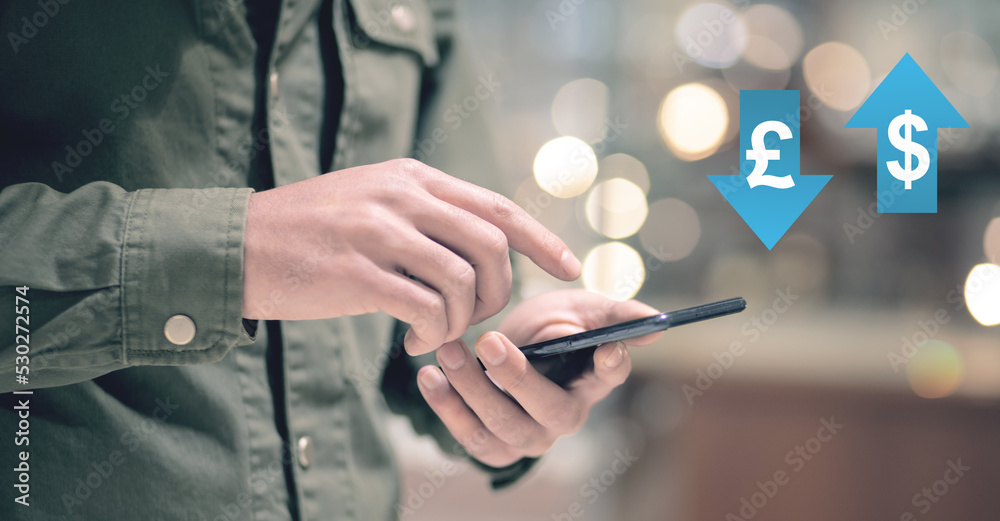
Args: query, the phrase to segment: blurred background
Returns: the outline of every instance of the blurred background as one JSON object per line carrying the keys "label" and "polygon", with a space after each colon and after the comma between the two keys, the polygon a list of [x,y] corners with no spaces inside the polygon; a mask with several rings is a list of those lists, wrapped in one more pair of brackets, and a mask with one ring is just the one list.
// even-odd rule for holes
{"label": "blurred background", "polygon": [[[666,311],[733,296],[746,296],[749,309],[740,315],[668,331],[656,345],[633,349],[634,376],[593,414],[581,434],[561,440],[528,477],[509,490],[493,493],[478,470],[449,464],[429,440],[417,439],[403,421],[394,424],[404,474],[402,519],[685,520],[999,519],[1000,503],[1000,239],[1000,90],[998,83],[1000,3],[990,0],[893,0],[830,2],[689,2],[685,0],[547,0],[536,2],[464,1],[458,21],[480,80],[500,83],[478,98],[467,91],[459,118],[487,123],[503,174],[496,187],[563,238],[584,261],[584,275],[576,284],[562,284],[521,261],[521,298],[553,289],[581,286],[619,300],[637,298]],[[937,214],[879,214],[875,212],[876,130],[842,127],[904,54],[909,53],[968,122],[971,128],[938,130],[939,198]],[[788,89],[801,91],[802,174],[833,174],[833,178],[771,252],[767,250],[705,176],[736,173],[739,165],[739,90]],[[455,147],[472,124],[465,128],[444,127]]]}

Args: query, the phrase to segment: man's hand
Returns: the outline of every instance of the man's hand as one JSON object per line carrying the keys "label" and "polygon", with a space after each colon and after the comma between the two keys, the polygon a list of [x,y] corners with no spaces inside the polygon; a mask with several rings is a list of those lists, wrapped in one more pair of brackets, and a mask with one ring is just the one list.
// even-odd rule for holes
{"label": "man's hand", "polygon": [[[592,406],[625,381],[631,370],[631,362],[627,348],[618,343],[606,344],[594,351],[594,370],[582,376],[563,389],[536,371],[515,345],[523,345],[656,314],[656,310],[637,301],[616,302],[583,290],[567,290],[547,293],[521,303],[502,321],[498,332],[488,332],[477,340],[476,351],[489,373],[484,372],[461,340],[448,343],[437,350],[437,358],[444,371],[434,366],[423,367],[418,374],[418,384],[424,398],[470,455],[489,466],[504,467],[526,456],[536,457],[545,452],[559,436],[574,433],[582,427]],[[653,342],[660,332],[631,340],[632,344],[643,345]],[[505,394],[493,381],[503,387],[510,395]]]}
{"label": "man's hand", "polygon": [[251,195],[248,213],[245,244],[243,317],[253,319],[316,319],[383,311],[411,325],[404,341],[408,354],[416,355],[432,351],[446,342],[458,339],[468,327],[502,310],[510,300],[511,272],[508,246],[524,254],[550,274],[567,281],[579,277],[581,264],[564,243],[511,201],[495,193],[454,178],[414,160],[395,160],[348,169]]}

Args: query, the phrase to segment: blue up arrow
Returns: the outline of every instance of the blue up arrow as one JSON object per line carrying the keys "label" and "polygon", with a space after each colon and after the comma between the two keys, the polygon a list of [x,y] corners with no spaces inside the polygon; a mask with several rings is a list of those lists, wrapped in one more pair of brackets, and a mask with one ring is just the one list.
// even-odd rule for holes
{"label": "blue up arrow", "polygon": [[768,249],[772,249],[833,176],[826,175],[800,176],[800,91],[740,91],[740,173],[735,175],[709,175],[709,179]]}
{"label": "blue up arrow", "polygon": [[876,128],[878,133],[877,144],[877,175],[878,213],[937,213],[937,128],[968,128],[968,124],[912,58],[909,54],[905,54],[892,70],[846,124],[844,128]]}

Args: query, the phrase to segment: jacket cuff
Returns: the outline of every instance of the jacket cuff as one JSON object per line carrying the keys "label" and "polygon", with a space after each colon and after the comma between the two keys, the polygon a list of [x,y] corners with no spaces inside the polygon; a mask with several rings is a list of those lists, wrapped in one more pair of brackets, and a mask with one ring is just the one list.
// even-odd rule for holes
{"label": "jacket cuff", "polygon": [[254,340],[242,320],[242,298],[243,242],[250,188],[213,188],[200,190],[182,189],[160,189],[140,190],[134,193],[127,214],[121,258],[123,359],[126,365],[176,365],[210,363],[221,359],[233,346],[249,344]]}

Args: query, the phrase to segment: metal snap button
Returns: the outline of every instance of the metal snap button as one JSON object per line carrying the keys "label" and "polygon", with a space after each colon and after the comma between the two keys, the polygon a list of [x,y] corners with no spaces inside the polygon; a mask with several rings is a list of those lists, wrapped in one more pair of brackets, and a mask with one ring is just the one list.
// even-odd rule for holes
{"label": "metal snap button", "polygon": [[176,345],[185,345],[191,342],[194,338],[196,331],[196,327],[194,322],[190,317],[179,314],[171,317],[167,320],[164,326],[164,334],[168,341]]}

